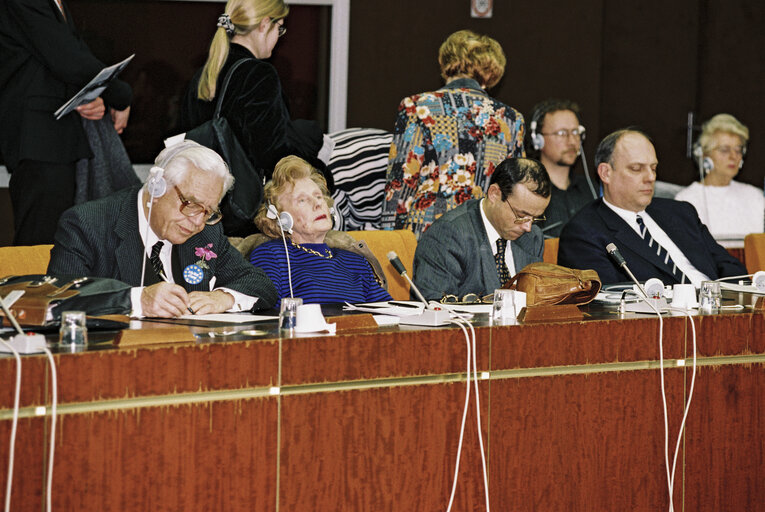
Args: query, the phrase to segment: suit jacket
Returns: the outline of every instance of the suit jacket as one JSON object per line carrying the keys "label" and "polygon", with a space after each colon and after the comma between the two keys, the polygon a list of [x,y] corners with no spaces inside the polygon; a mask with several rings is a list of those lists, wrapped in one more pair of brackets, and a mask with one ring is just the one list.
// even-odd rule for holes
{"label": "suit jacket", "polygon": [[[140,187],[132,187],[102,199],[81,204],[67,210],[60,219],[55,238],[47,273],[54,275],[73,275],[114,278],[133,286],[140,286],[144,248],[139,232],[137,204],[137,194]],[[183,244],[173,246],[173,280],[188,291],[210,291],[210,278],[216,277],[215,287],[224,287],[259,298],[255,307],[259,309],[272,308],[277,299],[276,290],[264,272],[248,263],[226,238],[220,224],[206,227]],[[183,268],[200,260],[195,254],[195,248],[205,246],[210,243],[217,257],[206,262],[210,270],[204,270],[204,280],[195,286],[185,282],[181,274]],[[151,270],[151,266],[147,261],[147,275]]]}
{"label": "suit jacket", "polygon": [[[77,33],[70,13],[64,4],[66,19],[53,0],[3,0],[0,4],[0,152],[11,170],[23,159],[59,163],[73,162],[91,155],[79,114],[73,112],[56,121],[53,113],[94,77],[105,66],[90,51]],[[131,89],[125,82],[114,80],[101,95],[107,106],[122,110],[131,104]]]}
{"label": "suit jacket", "polygon": [[[606,251],[606,245],[613,242],[618,248],[636,278],[641,281],[654,277],[661,279],[666,284],[673,284],[678,282],[671,273],[671,266],[666,264],[627,223],[605,204],[601,198],[582,209],[564,228],[560,240],[558,259],[559,264],[575,268],[596,270],[604,284],[629,281],[629,275],[616,265]],[[651,217],[666,233],[689,260],[696,269],[713,279],[722,277],[747,274],[746,268],[715,241],[704,224],[700,220],[693,206],[684,202],[661,198],[654,198],[646,210]]]}
{"label": "suit jacket", "polygon": [[[485,229],[480,211],[481,200],[469,200],[436,220],[420,238],[415,253],[413,274],[415,283],[427,300],[439,300],[446,294],[454,294],[460,297],[468,293],[476,293],[480,295],[490,294],[500,287],[493,251]],[[532,231],[523,235],[510,243],[516,273],[532,262],[542,261],[544,246],[543,236],[538,226],[533,226]]]}

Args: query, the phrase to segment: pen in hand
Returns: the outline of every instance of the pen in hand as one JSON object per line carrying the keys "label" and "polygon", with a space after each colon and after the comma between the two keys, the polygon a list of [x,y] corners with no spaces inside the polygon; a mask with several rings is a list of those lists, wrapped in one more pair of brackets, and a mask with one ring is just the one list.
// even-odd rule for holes
{"label": "pen in hand", "polygon": [[[169,283],[170,282],[163,271],[161,272],[159,272],[159,277],[164,281]],[[187,306],[187,310],[193,315],[195,315],[196,314],[194,310],[189,306]]]}

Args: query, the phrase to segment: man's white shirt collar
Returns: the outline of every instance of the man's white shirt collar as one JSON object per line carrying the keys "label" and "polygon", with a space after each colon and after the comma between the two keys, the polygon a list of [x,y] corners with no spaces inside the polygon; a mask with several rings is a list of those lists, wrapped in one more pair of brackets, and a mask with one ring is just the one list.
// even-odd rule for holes
{"label": "man's white shirt collar", "polygon": [[[483,208],[485,199],[484,197],[479,204],[479,208],[484,226],[489,242],[490,247],[493,255],[496,255],[497,251],[496,241],[501,238],[497,231],[486,216]],[[509,272],[510,278],[516,274],[514,262],[511,246],[512,241],[508,240],[506,245],[505,254],[505,262]]]}
{"label": "man's white shirt collar", "polygon": [[656,242],[666,249],[672,259],[677,266],[688,278],[696,287],[700,287],[701,281],[711,279],[694,267],[690,261],[682,251],[666,233],[651,217],[645,210],[638,212],[631,211],[618,207],[607,201],[604,196],[603,203],[607,206],[622,219],[640,236],[640,228],[637,222],[638,214],[642,218],[647,229],[650,234]]}

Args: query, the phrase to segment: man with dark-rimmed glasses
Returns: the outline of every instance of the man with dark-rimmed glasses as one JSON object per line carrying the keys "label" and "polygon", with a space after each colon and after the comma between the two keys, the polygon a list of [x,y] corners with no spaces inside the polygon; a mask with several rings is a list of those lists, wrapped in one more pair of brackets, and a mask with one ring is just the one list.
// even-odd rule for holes
{"label": "man with dark-rimmed glasses", "polygon": [[471,294],[482,296],[491,294],[517,272],[530,263],[542,260],[544,245],[542,232],[534,223],[543,219],[542,215],[549,202],[551,186],[549,177],[543,165],[535,160],[523,158],[510,158],[501,163],[492,174],[486,196],[480,200],[469,200],[436,220],[419,239],[414,260],[414,282],[426,298],[437,300],[449,295],[461,297]]}
{"label": "man with dark-rimmed glasses", "polygon": [[184,141],[166,148],[157,158],[150,178],[144,186],[126,189],[108,197],[73,207],[62,215],[55,237],[47,274],[114,278],[131,285],[129,308],[134,316],[175,317],[192,312],[200,314],[270,308],[276,301],[276,292],[267,275],[247,262],[229,242],[221,229],[219,203],[233,184],[233,179],[224,162],[217,153],[194,142]]}

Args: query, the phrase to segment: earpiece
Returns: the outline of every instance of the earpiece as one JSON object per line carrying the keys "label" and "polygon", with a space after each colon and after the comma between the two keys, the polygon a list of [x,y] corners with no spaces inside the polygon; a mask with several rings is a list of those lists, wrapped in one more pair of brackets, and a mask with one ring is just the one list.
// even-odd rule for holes
{"label": "earpiece", "polygon": [[700,167],[701,172],[705,175],[712,171],[714,168],[714,164],[713,160],[709,157],[703,157],[703,149],[698,141],[693,145],[693,156],[696,162]]}
{"label": "earpiece", "polygon": [[532,143],[532,145],[535,151],[540,151],[544,146],[545,141],[543,135],[536,132],[537,126],[537,122],[534,118],[530,125],[531,132],[530,136]]}
{"label": "earpiece", "polygon": [[743,168],[744,162],[743,158],[742,158],[739,163],[739,169]]}
{"label": "earpiece", "polygon": [[157,166],[155,166],[150,169],[150,175],[147,181],[147,189],[152,199],[163,196],[166,192],[167,188],[167,183],[163,176],[164,169]]}
{"label": "earpiece", "polygon": [[702,169],[704,173],[704,174],[708,174],[710,172],[714,169],[714,164],[713,160],[709,157],[704,157],[702,163]]}
{"label": "earpiece", "polygon": [[280,225],[281,229],[287,232],[292,233],[292,228],[294,224],[294,220],[289,212],[278,212],[277,208],[273,204],[269,204],[267,208],[267,218],[276,220],[279,225]]}
{"label": "earpiece", "polygon": [[659,298],[663,297],[665,288],[663,283],[660,279],[656,278],[649,278],[645,283],[644,288],[649,298]]}
{"label": "earpiece", "polygon": [[765,292],[765,271],[758,271],[753,274],[752,283],[759,292]]}

